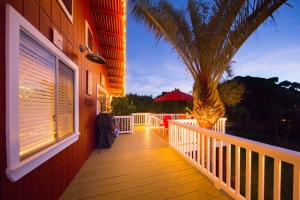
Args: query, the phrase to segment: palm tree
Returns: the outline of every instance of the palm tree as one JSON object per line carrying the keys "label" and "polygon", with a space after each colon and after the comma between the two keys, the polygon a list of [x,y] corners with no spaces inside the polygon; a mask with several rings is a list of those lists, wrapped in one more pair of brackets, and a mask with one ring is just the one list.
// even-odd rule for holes
{"label": "palm tree", "polygon": [[255,30],[270,17],[273,19],[273,13],[288,0],[216,0],[212,2],[198,0],[188,0],[186,8],[176,8],[166,0],[158,0],[156,4],[148,0],[131,0],[130,5],[132,9],[132,15],[137,21],[146,25],[149,31],[153,31],[158,41],[161,39],[171,45],[173,50],[177,52],[180,60],[184,63],[194,80],[193,92],[194,102],[193,114],[201,127],[207,128],[211,128],[219,118],[225,114],[225,108],[218,90],[218,85],[225,72],[231,72],[231,61],[234,55]]}

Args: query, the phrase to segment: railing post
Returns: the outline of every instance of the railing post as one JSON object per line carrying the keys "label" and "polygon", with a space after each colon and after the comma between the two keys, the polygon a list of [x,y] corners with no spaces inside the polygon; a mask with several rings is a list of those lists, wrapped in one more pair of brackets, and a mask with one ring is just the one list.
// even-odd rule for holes
{"label": "railing post", "polygon": [[245,190],[246,194],[246,199],[251,199],[251,168],[252,154],[251,150],[247,149],[246,150],[246,186]]}
{"label": "railing post", "polygon": [[293,200],[300,200],[300,165],[294,165],[294,169],[293,182]]}
{"label": "railing post", "polygon": [[218,158],[216,156],[216,140],[214,137],[212,140],[212,173],[213,177],[215,177],[217,173],[216,170],[216,161]]}
{"label": "railing post", "polygon": [[231,144],[227,142],[226,151],[226,177],[227,187],[230,188],[231,188]]}
{"label": "railing post", "polygon": [[131,125],[131,131],[133,135],[134,132],[134,116],[131,116],[131,121],[130,119]]}
{"label": "railing post", "polygon": [[274,174],[273,191],[273,199],[278,200],[280,199],[281,193],[281,160],[277,158],[274,158]]}
{"label": "railing post", "polygon": [[259,167],[258,171],[259,169],[259,173],[258,190],[258,198],[259,200],[263,200],[264,198],[264,187],[265,183],[264,185],[265,180],[264,175],[265,177],[265,155],[261,153],[259,153]]}
{"label": "railing post", "polygon": [[236,145],[235,148],[235,186],[236,196],[239,196],[240,194],[240,147]]}

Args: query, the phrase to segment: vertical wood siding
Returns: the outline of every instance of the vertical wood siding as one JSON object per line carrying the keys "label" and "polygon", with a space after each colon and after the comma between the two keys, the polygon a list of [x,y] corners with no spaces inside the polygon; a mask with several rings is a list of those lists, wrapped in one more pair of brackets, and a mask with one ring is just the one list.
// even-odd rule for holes
{"label": "vertical wood siding", "polygon": [[[88,20],[89,24],[92,25],[89,13],[87,7],[86,1],[74,0],[74,15],[73,24],[69,22],[56,0],[0,0],[0,97],[0,129],[0,200],[9,199],[11,200],[28,199],[32,200],[37,199],[58,199],[87,159],[95,147],[94,142],[94,123],[96,116],[96,83],[100,84],[100,73],[105,74],[104,66],[92,63],[84,57],[85,53],[81,53],[78,48],[79,44],[84,44],[85,30],[85,20]],[[49,40],[52,41],[53,36],[52,31],[54,27],[63,36],[63,53],[67,55],[79,68],[79,130],[81,134],[78,141],[67,148],[50,159],[18,181],[13,183],[9,181],[5,173],[6,165],[6,156],[5,103],[5,9],[6,2],[10,5],[25,18]],[[86,70],[92,71],[93,76],[93,95],[86,95]],[[94,101],[94,106],[87,106],[83,103],[86,98]],[[95,36],[92,42],[96,43]]]}

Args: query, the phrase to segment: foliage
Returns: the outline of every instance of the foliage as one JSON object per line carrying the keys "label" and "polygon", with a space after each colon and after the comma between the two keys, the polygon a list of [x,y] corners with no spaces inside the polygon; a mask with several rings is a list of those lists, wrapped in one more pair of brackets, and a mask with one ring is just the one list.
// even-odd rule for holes
{"label": "foliage", "polygon": [[298,124],[300,120],[300,113],[299,109],[300,103],[300,92],[292,86],[298,86],[298,83],[292,83],[288,81],[285,81],[278,83],[278,77],[269,78],[269,79],[254,77],[247,76],[245,77],[235,77],[234,80],[238,81],[244,84],[246,92],[242,101],[241,104],[246,110],[245,119],[245,129],[249,128],[248,127],[249,120],[264,122],[272,122],[274,125],[274,131],[276,138],[277,142],[282,143],[280,144],[286,146],[289,144],[288,139],[290,132],[294,125]]}
{"label": "foliage", "polygon": [[136,109],[132,102],[129,102],[128,98],[126,97],[114,97],[112,98],[111,107],[111,114],[117,116],[125,116],[130,115],[135,112],[136,112]]}
{"label": "foliage", "polygon": [[258,27],[266,21],[270,17],[274,19],[272,15],[286,0],[264,0],[240,1],[216,0],[212,2],[191,0],[188,0],[186,7],[176,8],[166,0],[158,0],[156,5],[149,0],[131,0],[130,2],[132,15],[137,21],[145,25],[149,31],[153,32],[158,41],[162,40],[170,44],[173,50],[177,52],[180,60],[184,63],[194,80],[193,93],[194,101],[193,114],[201,127],[207,128],[211,128],[216,121],[225,114],[225,108],[219,92],[217,88],[219,83],[227,72],[228,75],[232,74],[231,66],[233,57],[242,45]]}
{"label": "foliage", "polygon": [[238,124],[241,123],[241,119],[246,113],[246,108],[242,106],[239,104],[231,106],[226,106],[226,114],[228,117],[229,121],[234,123],[234,122]]}
{"label": "foliage", "polygon": [[233,106],[241,102],[245,90],[245,86],[234,80],[228,80],[230,81],[226,81],[221,84],[219,84],[218,89],[223,103],[227,106]]}
{"label": "foliage", "polygon": [[137,112],[141,112],[160,113],[186,113],[188,109],[192,109],[193,106],[192,101],[172,101],[158,102],[154,102],[155,99],[169,92],[162,92],[162,94],[157,96],[156,98],[151,97],[153,96],[142,95],[132,94],[130,93],[125,96],[128,98],[129,102],[132,102],[132,105],[135,106]]}
{"label": "foliage", "polygon": [[[300,92],[296,90],[292,89],[288,86],[282,86],[282,82],[277,84],[274,78],[264,79],[266,78],[253,77],[249,76],[243,77],[238,76],[233,79],[240,82],[245,85],[245,94],[243,99],[241,103],[248,111],[252,108],[252,115],[251,119],[261,121],[267,121],[274,117],[280,117],[276,115],[283,116],[284,111],[296,107],[300,105]],[[286,83],[287,81],[283,81]]]}
{"label": "foliage", "polygon": [[130,93],[126,95],[126,96],[130,102],[132,102],[135,107],[137,112],[154,112],[155,107],[153,102],[154,100],[152,96],[143,95],[141,96],[136,94],[132,94]]}

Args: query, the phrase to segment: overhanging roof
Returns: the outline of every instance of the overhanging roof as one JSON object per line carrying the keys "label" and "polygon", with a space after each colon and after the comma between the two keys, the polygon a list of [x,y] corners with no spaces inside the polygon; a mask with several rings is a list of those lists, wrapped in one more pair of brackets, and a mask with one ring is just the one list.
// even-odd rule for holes
{"label": "overhanging roof", "polygon": [[99,44],[98,44],[100,55],[102,50],[102,55],[106,61],[105,66],[110,89],[110,93],[114,96],[121,96],[125,95],[126,91],[126,18],[127,0],[87,0],[96,32],[96,39]]}

